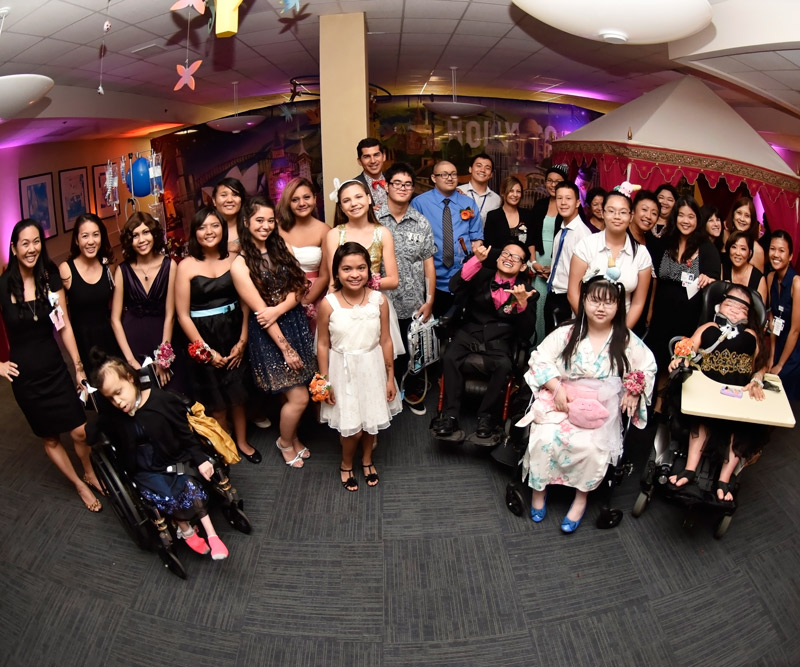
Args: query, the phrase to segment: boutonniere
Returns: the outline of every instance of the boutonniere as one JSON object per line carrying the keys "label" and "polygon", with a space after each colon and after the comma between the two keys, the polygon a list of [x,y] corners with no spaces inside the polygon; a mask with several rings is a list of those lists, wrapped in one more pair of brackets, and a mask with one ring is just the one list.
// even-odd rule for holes
{"label": "boutonniere", "polygon": [[460,216],[462,220],[468,220],[474,217],[474,212],[472,207],[468,206],[466,208],[460,209]]}

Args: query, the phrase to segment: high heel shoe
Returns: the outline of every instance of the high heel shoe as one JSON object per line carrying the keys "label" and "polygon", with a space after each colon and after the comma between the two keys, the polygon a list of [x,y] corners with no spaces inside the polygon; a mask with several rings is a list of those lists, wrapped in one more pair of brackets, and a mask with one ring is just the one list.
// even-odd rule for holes
{"label": "high heel shoe", "polygon": [[563,533],[568,534],[574,533],[578,528],[580,524],[585,513],[585,507],[584,511],[579,518],[575,521],[570,520],[567,515],[565,515],[560,526]]}
{"label": "high heel shoe", "polygon": [[[284,460],[285,464],[290,467],[295,468],[302,468],[304,464],[304,460],[301,454],[296,454],[292,460],[288,461]],[[281,452],[290,451],[294,452],[292,445],[283,448],[280,444],[280,437],[276,441],[276,446]]]}
{"label": "high heel shoe", "polygon": [[262,460],[262,456],[260,452],[253,446],[253,454],[248,454],[244,453],[237,445],[237,450],[241,456],[248,460],[251,463],[255,464],[259,464]]}
{"label": "high heel shoe", "polygon": [[531,519],[536,523],[542,522],[545,517],[547,512],[546,505],[547,495],[545,494],[544,500],[544,504],[542,508],[537,509],[532,506],[530,511]]}

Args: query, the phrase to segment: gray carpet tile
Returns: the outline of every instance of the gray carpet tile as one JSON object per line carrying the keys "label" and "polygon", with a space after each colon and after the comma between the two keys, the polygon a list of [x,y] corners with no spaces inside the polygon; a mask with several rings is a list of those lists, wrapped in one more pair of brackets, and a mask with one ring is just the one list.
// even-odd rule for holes
{"label": "gray carpet tile", "polygon": [[511,567],[499,536],[484,535],[449,538],[386,540],[385,566],[386,580],[386,639],[390,644],[485,637],[490,638],[518,632],[524,628],[520,607],[517,603]]}
{"label": "gray carpet tile", "polygon": [[50,593],[54,585],[38,573],[25,566],[5,561],[0,561],[0,611],[0,664],[12,664],[10,659],[20,645],[21,638],[36,614],[38,606]]}
{"label": "gray carpet tile", "polygon": [[255,632],[265,632],[276,635],[287,632],[297,636],[377,641],[382,637],[384,621],[383,547],[379,544],[293,544],[268,540],[262,543],[258,562],[254,568],[242,629]]}
{"label": "gray carpet tile", "polygon": [[779,643],[780,638],[755,587],[742,570],[734,569],[715,579],[708,579],[705,583],[650,601],[650,606],[672,648],[674,657],[679,664],[716,665],[734,666],[751,664]]}
{"label": "gray carpet tile", "polygon": [[339,640],[335,638],[313,638],[299,637],[292,633],[272,634],[248,632],[241,634],[241,644],[236,665],[243,667],[251,667],[257,665],[279,665],[283,667],[305,667],[315,665],[346,665],[350,667],[372,667],[383,663],[381,642],[376,642]]}
{"label": "gray carpet tile", "polygon": [[635,570],[630,556],[623,546],[618,532],[582,528],[570,535],[563,535],[559,528],[561,516],[554,518],[551,512],[541,524],[536,525],[528,519],[530,535],[514,535],[505,539],[514,574],[515,586],[519,593],[527,622],[531,625],[545,620],[566,619],[578,619],[586,615],[643,602],[645,598],[641,578]]}
{"label": "gray carpet tile", "polygon": [[434,641],[413,643],[389,644],[384,649],[384,667],[533,667],[552,663],[539,662],[529,633],[515,633],[489,639],[481,637],[439,642]]}

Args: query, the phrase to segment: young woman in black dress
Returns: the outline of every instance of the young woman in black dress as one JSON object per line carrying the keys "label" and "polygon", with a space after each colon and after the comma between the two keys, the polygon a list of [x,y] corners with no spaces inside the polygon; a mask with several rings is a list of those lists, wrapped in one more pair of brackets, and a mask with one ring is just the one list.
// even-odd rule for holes
{"label": "young woman in black dress", "polygon": [[[15,398],[35,435],[43,439],[47,455],[74,486],[86,508],[98,513],[103,507],[91,489],[99,490],[99,484],[91,465],[85,431],[86,418],[77,393],[86,377],[79,355],[68,314],[64,308],[65,294],[56,267],[48,257],[41,226],[31,218],[17,222],[12,232],[9,265],[0,279],[0,308],[10,344],[10,361],[0,363],[0,375],[11,382]],[[65,432],[69,433],[83,468],[83,479],[79,477],[58,437]],[[76,382],[71,378],[53,334],[54,324],[74,365]]]}
{"label": "young woman in black dress", "polygon": [[69,314],[80,358],[89,377],[93,371],[89,350],[95,345],[109,355],[121,356],[110,322],[110,307],[114,286],[111,267],[114,257],[107,231],[102,221],[93,213],[84,213],[75,220],[70,249],[70,258],[58,267],[68,299]]}

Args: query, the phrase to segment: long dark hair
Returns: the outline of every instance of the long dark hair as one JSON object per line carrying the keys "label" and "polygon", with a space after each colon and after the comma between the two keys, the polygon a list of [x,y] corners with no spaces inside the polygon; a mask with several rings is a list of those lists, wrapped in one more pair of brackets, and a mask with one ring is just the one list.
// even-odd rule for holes
{"label": "long dark hair", "polygon": [[80,254],[80,250],[78,241],[81,227],[84,223],[90,222],[96,224],[99,229],[101,239],[100,248],[98,249],[97,256],[101,262],[104,258],[109,263],[113,263],[114,258],[114,254],[106,227],[100,218],[96,215],[92,213],[85,213],[78,216],[76,219],[72,234],[70,249],[70,259],[74,259]]}
{"label": "long dark hair", "polygon": [[[700,208],[701,214],[701,218],[700,222],[705,232],[708,239],[717,249],[721,254],[723,251],[723,241],[725,224],[720,217],[718,208],[710,205],[705,205]],[[707,231],[707,225],[710,218],[716,216],[721,222],[721,227],[719,236],[713,239]]]}
{"label": "long dark hair", "polygon": [[[707,235],[701,221],[700,209],[695,199],[689,196],[681,196],[676,201],[664,234],[666,250],[672,259],[680,263],[684,263],[695,254],[702,243],[707,240]],[[687,237],[685,247],[682,255],[678,257],[679,244],[682,234],[677,226],[677,217],[680,209],[687,206],[695,213],[697,222],[695,230]]]}
{"label": "long dark hair", "polygon": [[203,224],[208,217],[214,217],[220,222],[222,229],[222,238],[217,248],[219,255],[219,259],[224,259],[228,257],[228,226],[224,219],[215,207],[208,206],[203,206],[196,212],[191,221],[190,226],[188,245],[188,254],[198,260],[203,261],[205,257],[202,246],[197,240],[197,231]]}
{"label": "long dark hair", "polygon": [[625,353],[625,349],[629,341],[630,333],[626,324],[625,289],[621,283],[612,283],[603,276],[595,276],[582,284],[577,314],[575,318],[561,326],[572,326],[572,330],[561,356],[564,366],[569,370],[574,355],[580,342],[588,335],[588,328],[586,324],[585,301],[589,296],[596,296],[601,299],[606,300],[610,299],[616,301],[617,305],[616,313],[612,321],[612,331],[608,352],[612,371],[621,377],[628,372],[630,365]]}
{"label": "long dark hair", "polygon": [[10,241],[9,262],[6,271],[9,275],[8,284],[8,290],[10,295],[16,303],[20,320],[23,316],[24,298],[24,288],[23,281],[19,266],[19,260],[13,251],[18,242],[21,232],[30,227],[36,228],[41,242],[41,251],[33,270],[35,289],[35,302],[48,302],[47,295],[49,287],[50,276],[58,276],[57,267],[50,259],[46,248],[44,232],[39,222],[30,218],[19,221],[13,228]]}
{"label": "long dark hair", "polygon": [[336,249],[332,262],[333,283],[334,287],[337,291],[342,289],[342,285],[339,279],[338,274],[339,267],[343,258],[349,255],[359,255],[366,261],[368,274],[367,275],[368,284],[372,276],[371,267],[371,260],[368,252],[366,248],[357,242],[346,242]]}
{"label": "long dark hair", "polygon": [[[633,236],[630,228],[633,218],[634,206],[630,197],[624,193],[616,190],[612,190],[604,194],[602,206],[604,210],[609,200],[613,197],[623,198],[628,205],[630,213],[630,221],[626,230],[626,235],[630,241],[633,255],[635,257],[640,245]],[[597,196],[598,193],[593,196]]]}
{"label": "long dark hair", "polygon": [[341,184],[337,192],[337,198],[334,219],[334,226],[338,226],[347,223],[348,219],[341,207],[340,201],[343,191],[347,188],[357,185],[370,197],[370,202],[367,213],[368,221],[373,224],[380,224],[373,209],[371,197],[368,186],[359,180],[348,180]]}
{"label": "long dark hair", "polygon": [[133,247],[133,231],[143,224],[150,230],[153,237],[153,253],[157,254],[161,252],[165,246],[164,231],[159,222],[150,214],[145,212],[137,211],[132,214],[126,222],[120,235],[120,241],[124,259],[129,262],[136,258],[137,254]]}
{"label": "long dark hair", "polygon": [[314,200],[315,206],[314,214],[316,214],[316,203],[313,185],[309,180],[303,177],[297,177],[290,180],[283,190],[276,211],[279,225],[285,231],[289,231],[295,226],[296,222],[294,214],[291,209],[291,201],[296,192],[299,188],[304,186],[309,189]]}
{"label": "long dark hair", "polygon": [[751,218],[750,227],[746,231],[752,238],[755,243],[759,237],[759,223],[753,200],[748,197],[739,197],[732,205],[728,216],[724,224],[725,227],[730,233],[737,230],[733,220],[735,212],[740,208],[747,207],[749,210]]}
{"label": "long dark hair", "polygon": [[[247,196],[246,191],[243,185],[237,178],[227,177],[220,180],[215,186],[212,192],[212,200],[211,205],[215,207],[215,202],[216,196],[220,188],[226,187],[241,199],[241,206],[237,218],[237,231],[240,236],[243,226],[245,201]],[[226,221],[225,217],[220,212],[219,216],[221,221]]]}
{"label": "long dark hair", "polygon": [[[273,306],[283,300],[290,292],[295,292],[300,299],[307,289],[308,281],[296,258],[289,250],[276,227],[266,240],[266,260],[257,247],[249,230],[249,221],[260,207],[271,208],[274,216],[275,206],[263,195],[257,195],[250,198],[243,207],[244,223],[240,232],[240,243],[241,251],[252,280],[260,295],[268,305]],[[262,277],[267,260],[272,271],[274,278],[272,289],[267,289]]]}
{"label": "long dark hair", "polygon": [[[671,193],[676,203],[673,207],[672,212],[673,213],[675,212],[677,205],[677,201],[679,198],[678,192],[675,187],[668,183],[662,183],[655,191],[656,200],[658,201],[658,194],[663,191],[667,191]],[[659,201],[659,215],[661,218],[661,205]]]}

